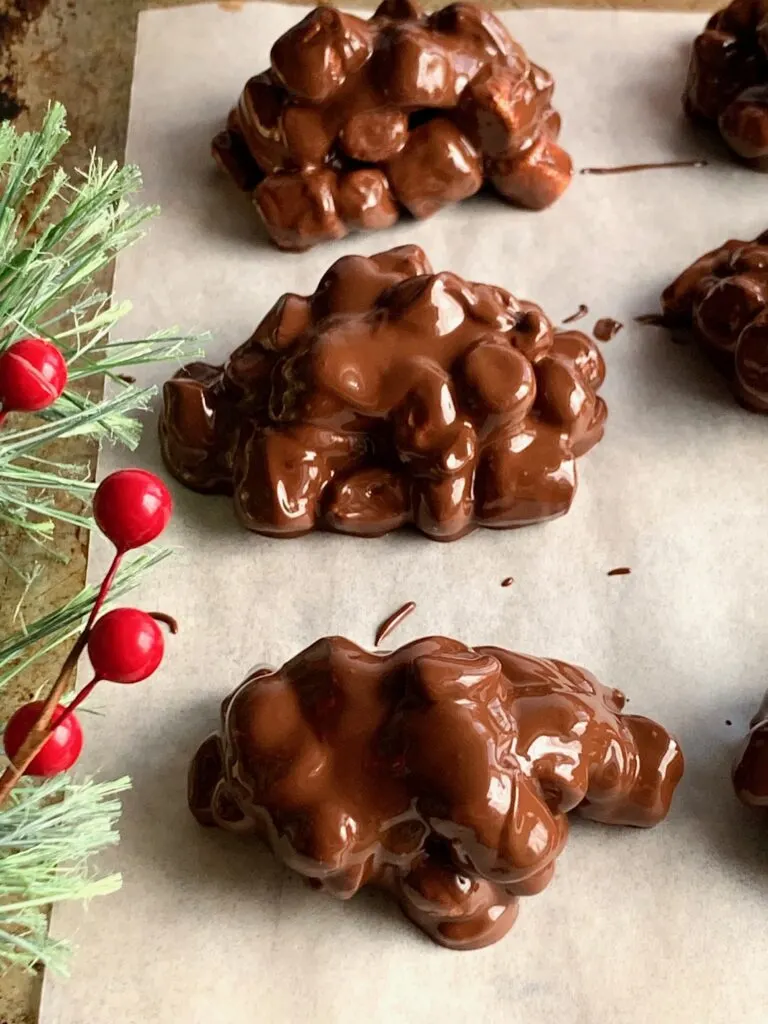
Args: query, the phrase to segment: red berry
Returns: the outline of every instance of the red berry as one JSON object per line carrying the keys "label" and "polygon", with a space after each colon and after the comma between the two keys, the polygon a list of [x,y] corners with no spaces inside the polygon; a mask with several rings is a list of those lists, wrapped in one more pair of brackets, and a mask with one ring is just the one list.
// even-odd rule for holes
{"label": "red berry", "polygon": [[172,502],[170,494],[161,480],[150,472],[138,469],[128,469],[113,473],[102,481],[94,495],[93,510],[97,525],[121,553],[139,547],[152,541],[164,530],[171,516]]}
{"label": "red berry", "polygon": [[[27,767],[24,774],[45,777],[54,776],[72,767],[77,761],[83,747],[83,733],[79,722],[74,714],[70,714],[61,724],[55,728],[49,738]],[[38,700],[21,706],[10,719],[6,727],[3,739],[5,752],[9,758],[13,759],[20,749],[36,722],[44,705],[44,701]],[[58,705],[54,713],[54,720],[65,711],[64,705]]]}
{"label": "red berry", "polygon": [[155,620],[146,612],[132,608],[117,608],[98,619],[88,638],[88,652],[96,677],[119,683],[135,683],[144,680],[154,672],[162,661],[164,650],[164,640],[162,632]]}
{"label": "red berry", "polygon": [[4,413],[15,411],[33,412],[45,409],[58,399],[66,385],[68,376],[66,363],[62,354],[56,346],[42,339],[29,338],[13,343],[0,356],[0,402]]}

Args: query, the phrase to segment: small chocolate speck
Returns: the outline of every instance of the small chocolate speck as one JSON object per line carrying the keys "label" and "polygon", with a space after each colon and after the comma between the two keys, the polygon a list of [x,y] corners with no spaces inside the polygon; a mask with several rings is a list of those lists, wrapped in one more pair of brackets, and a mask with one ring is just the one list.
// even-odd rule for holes
{"label": "small chocolate speck", "polygon": [[617,567],[608,571],[607,574],[609,576],[615,576],[628,575],[631,573],[631,569],[628,567]]}
{"label": "small chocolate speck", "polygon": [[567,317],[562,320],[562,324],[568,324],[580,320],[589,314],[589,308],[584,304],[580,304],[576,312]]}
{"label": "small chocolate speck", "polygon": [[624,325],[621,322],[609,317],[598,319],[593,328],[593,335],[598,341],[605,342],[609,342],[622,330]]}
{"label": "small chocolate speck", "polygon": [[118,374],[117,376],[119,380],[120,380],[127,384],[131,385],[136,383],[136,378],[130,375],[124,374]]}
{"label": "small chocolate speck", "polygon": [[501,582],[501,587],[507,587],[511,586],[514,582],[514,578],[510,576],[505,578]]}
{"label": "small chocolate speck", "polygon": [[730,719],[726,719],[724,723],[728,726],[732,726],[732,722]]}

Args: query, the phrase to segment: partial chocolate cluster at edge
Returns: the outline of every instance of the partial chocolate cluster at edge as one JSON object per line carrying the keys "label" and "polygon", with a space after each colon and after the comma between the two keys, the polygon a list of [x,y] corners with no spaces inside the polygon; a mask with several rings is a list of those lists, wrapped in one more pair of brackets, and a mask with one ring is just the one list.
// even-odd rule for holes
{"label": "partial chocolate cluster at edge", "polygon": [[665,817],[684,766],[677,742],[658,724],[644,717],[622,714],[625,695],[600,684],[588,672],[565,663],[526,656],[495,647],[469,648],[453,639],[426,637],[389,654],[371,654],[342,637],[321,639],[277,671],[256,671],[222,705],[221,731],[203,743],[192,763],[189,780],[189,805],[201,824],[256,834],[268,842],[276,856],[318,888],[346,900],[368,883],[389,890],[409,918],[437,942],[452,949],[474,949],[498,941],[514,923],[519,897],[538,893],[548,884],[568,833],[568,812],[613,825],[653,826]]}
{"label": "partial chocolate cluster at edge", "polygon": [[752,242],[729,240],[719,248],[704,255],[683,272],[662,294],[663,319],[672,327],[689,328],[731,378],[737,399],[747,408],[760,413],[768,413],[768,231]]}
{"label": "partial chocolate cluster at edge", "polygon": [[751,722],[751,729],[741,748],[734,765],[733,776],[734,787],[739,798],[745,805],[768,810],[768,691]]}
{"label": "partial chocolate cluster at edge", "polygon": [[406,245],[371,257],[344,256],[329,268],[312,296],[284,295],[225,366],[191,363],[165,384],[160,433],[165,462],[178,480],[200,491],[233,493],[239,518],[247,528],[276,537],[293,537],[320,528],[371,538],[411,523],[435,540],[453,541],[477,526],[510,529],[566,514],[576,488],[576,460],[602,437],[607,407],[597,395],[606,368],[595,344],[580,331],[556,331],[538,306],[516,299],[502,288],[468,282],[452,273],[434,274],[421,248]]}
{"label": "partial chocolate cluster at edge", "polygon": [[756,169],[768,172],[768,0],[734,0],[731,4],[714,14],[709,21],[704,32],[696,38],[692,51],[684,99],[686,110],[693,119],[717,128],[733,152]]}
{"label": "partial chocolate cluster at edge", "polygon": [[368,21],[326,6],[316,8],[273,44],[270,69],[250,79],[213,144],[214,156],[242,190],[249,191],[272,239],[281,249],[298,250],[346,235],[350,230],[388,228],[406,211],[417,218],[429,217],[446,204],[470,197],[487,181],[502,198],[536,210],[550,205],[566,188],[573,172],[570,158],[556,143],[561,119],[551,106],[552,76],[532,62],[493,15],[469,3],[456,3],[426,16],[412,0],[385,0]]}

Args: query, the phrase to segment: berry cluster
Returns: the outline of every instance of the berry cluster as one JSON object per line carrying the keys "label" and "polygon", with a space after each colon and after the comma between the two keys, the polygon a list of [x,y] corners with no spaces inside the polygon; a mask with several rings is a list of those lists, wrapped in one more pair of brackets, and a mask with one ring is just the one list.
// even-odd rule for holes
{"label": "berry cluster", "polygon": [[[118,608],[98,617],[123,556],[130,551],[153,541],[166,526],[171,514],[171,497],[164,484],[154,475],[144,470],[130,469],[113,473],[101,483],[94,496],[94,514],[98,527],[116,548],[115,556],[98,592],[90,617],[46,698],[26,703],[18,709],[8,722],[3,737],[4,749],[11,763],[0,778],[0,804],[22,775],[52,776],[68,769],[78,760],[83,744],[82,728],[74,712],[101,680],[129,685],[144,680],[158,668],[164,653],[164,640],[158,621],[168,624],[172,632],[176,631],[175,620],[161,613],[149,613],[133,608]],[[94,676],[66,706],[59,701],[68,688],[80,655],[87,648]],[[18,366],[13,364],[10,376],[3,376],[0,361],[0,380],[4,385],[18,373]],[[17,398],[24,393],[23,387],[15,391],[4,388],[2,395]]]}

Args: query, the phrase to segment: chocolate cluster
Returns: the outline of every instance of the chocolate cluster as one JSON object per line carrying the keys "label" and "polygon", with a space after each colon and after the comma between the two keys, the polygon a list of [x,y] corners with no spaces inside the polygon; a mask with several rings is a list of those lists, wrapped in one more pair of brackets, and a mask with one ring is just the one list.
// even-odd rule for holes
{"label": "chocolate cluster", "polygon": [[733,784],[739,799],[748,806],[768,809],[768,691],[751,722],[751,729],[740,750],[733,769]]}
{"label": "chocolate cluster", "polygon": [[692,51],[684,99],[687,112],[694,119],[717,127],[725,141],[736,154],[759,170],[768,170],[768,0],[735,0],[711,17],[704,32],[696,38]]}
{"label": "chocolate cluster", "polygon": [[272,49],[270,69],[249,79],[223,130],[213,141],[213,155],[241,189],[250,192],[272,240],[282,249],[299,250],[346,235],[352,229],[381,229],[394,224],[405,210],[416,218],[427,218],[447,204],[475,195],[486,180],[506,200],[537,210],[552,204],[568,185],[573,171],[570,158],[556,143],[561,119],[551,106],[553,78],[529,59],[495,16],[475,5],[458,2],[426,16],[412,0],[385,0],[368,21],[326,6],[318,7],[276,41]]}
{"label": "chocolate cluster", "polygon": [[704,255],[681,274],[662,294],[663,320],[673,327],[690,328],[733,380],[736,397],[745,407],[757,412],[768,412],[768,231],[753,242],[729,240],[723,246]]}
{"label": "chocolate cluster", "polygon": [[602,437],[607,408],[596,392],[604,377],[604,363],[593,341],[577,331],[556,331],[537,305],[518,300],[501,288],[468,282],[451,273],[434,274],[421,248],[405,245],[371,257],[346,256],[331,265],[312,296],[284,295],[224,367],[194,362],[165,384],[160,431],[165,463],[180,481],[197,490],[233,493],[239,517],[247,528],[272,536],[293,537],[317,528],[374,537],[411,523],[435,540],[455,540],[476,526],[507,528],[538,522],[567,513],[576,487],[576,460]]}
{"label": "chocolate cluster", "polygon": [[623,714],[624,694],[604,686],[581,668],[489,647],[469,648],[452,639],[424,638],[388,654],[371,654],[342,637],[322,638],[277,671],[261,670],[250,676],[222,705],[221,729],[200,746],[189,771],[189,803],[201,824],[255,834],[267,841],[275,855],[317,887],[346,900],[368,883],[389,890],[409,918],[437,942],[453,949],[473,949],[498,941],[514,924],[519,896],[535,894],[548,885],[567,836],[569,811],[607,824],[653,826],[665,817],[684,765],[676,740],[648,718]]}

